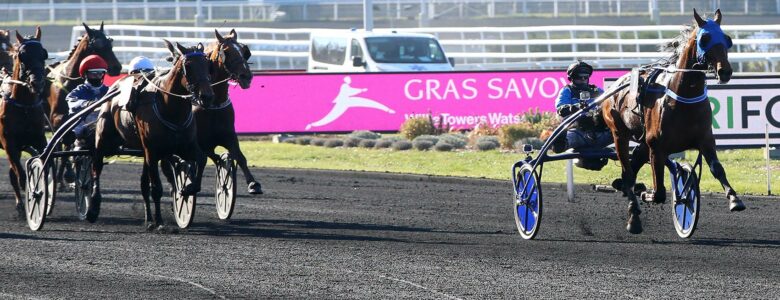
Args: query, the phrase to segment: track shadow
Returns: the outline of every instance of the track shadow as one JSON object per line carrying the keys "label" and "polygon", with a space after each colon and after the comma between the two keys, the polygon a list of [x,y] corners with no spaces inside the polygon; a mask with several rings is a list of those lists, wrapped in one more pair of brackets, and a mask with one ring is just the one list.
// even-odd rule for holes
{"label": "track shadow", "polygon": [[383,232],[435,232],[428,228],[419,228],[400,226],[353,223],[324,222],[320,221],[286,220],[252,220],[235,219],[222,223],[205,223],[195,224],[189,229],[185,230],[186,234],[216,236],[231,236],[248,237],[294,239],[334,240],[357,241],[383,241],[403,243],[430,244],[443,244],[464,245],[464,243],[415,241],[379,236],[353,235],[329,232],[312,232],[306,230],[341,231],[349,230]]}
{"label": "track shadow", "polygon": [[30,240],[53,241],[62,241],[85,242],[89,242],[102,241],[104,240],[88,239],[79,239],[59,238],[43,237],[39,236],[22,234],[6,233],[0,233],[0,240],[6,240],[4,239],[15,240]]}

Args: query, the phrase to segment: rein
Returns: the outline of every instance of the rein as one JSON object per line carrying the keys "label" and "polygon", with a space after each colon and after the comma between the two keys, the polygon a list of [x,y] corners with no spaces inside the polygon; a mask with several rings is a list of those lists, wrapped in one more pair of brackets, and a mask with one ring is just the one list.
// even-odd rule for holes
{"label": "rein", "polygon": [[[678,102],[688,104],[693,104],[698,103],[704,101],[708,99],[708,90],[705,81],[705,86],[701,95],[694,97],[687,98],[678,95],[673,91],[666,86],[662,89],[648,89],[648,91],[653,92],[662,92],[666,95]],[[679,69],[674,65],[670,65],[665,68],[659,67],[653,67],[653,69],[662,70],[667,73],[676,73],[681,72],[685,73],[690,72],[699,72],[705,74],[708,72],[706,70],[688,69]]]}

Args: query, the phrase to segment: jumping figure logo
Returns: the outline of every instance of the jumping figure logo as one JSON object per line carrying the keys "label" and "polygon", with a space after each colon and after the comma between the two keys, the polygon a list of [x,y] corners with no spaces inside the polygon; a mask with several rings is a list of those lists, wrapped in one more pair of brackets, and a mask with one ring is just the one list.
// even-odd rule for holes
{"label": "jumping figure logo", "polygon": [[351,78],[348,76],[344,76],[344,83],[341,85],[339,93],[333,101],[334,105],[330,112],[320,120],[307,125],[305,130],[309,130],[313,127],[318,127],[326,125],[334,121],[343,115],[348,109],[361,107],[366,108],[371,108],[381,110],[391,114],[396,112],[375,100],[355,96],[368,90],[365,88],[354,88],[350,86],[351,82]]}

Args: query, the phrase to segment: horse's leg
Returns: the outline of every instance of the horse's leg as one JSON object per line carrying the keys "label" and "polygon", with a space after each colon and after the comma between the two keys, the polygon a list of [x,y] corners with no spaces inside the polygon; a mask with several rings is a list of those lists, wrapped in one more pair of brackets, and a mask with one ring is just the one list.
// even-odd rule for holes
{"label": "horse's leg", "polygon": [[623,183],[622,190],[629,200],[628,212],[627,229],[631,234],[638,234],[643,231],[641,221],[639,217],[641,212],[637,198],[633,190],[635,182],[636,174],[632,168],[629,153],[629,145],[628,128],[621,121],[620,113],[614,110],[610,110],[610,118],[605,118],[611,129],[615,143],[616,152],[621,165],[622,170],[621,175]]}
{"label": "horse's leg", "polygon": [[643,193],[643,199],[648,202],[659,203],[665,203],[666,199],[666,192],[664,182],[665,163],[669,155],[658,149],[650,149],[650,160],[652,167],[652,171],[654,188],[654,192],[651,194],[647,193]]}
{"label": "horse's leg", "polygon": [[149,174],[149,170],[148,165],[144,162],[140,184],[141,193],[144,201],[145,215],[145,221],[144,223],[147,231],[151,231],[155,229],[155,223],[153,222],[151,210],[150,199],[150,186],[151,184]]}
{"label": "horse's leg", "polygon": [[21,150],[13,143],[6,141],[6,144],[2,146],[6,151],[9,163],[9,176],[16,200],[16,209],[19,217],[25,217],[25,209],[23,205],[23,200],[22,189],[26,189],[26,174],[21,164]]}
{"label": "horse's leg", "polygon": [[[649,158],[649,149],[646,143],[641,143],[631,152],[630,159],[631,169],[633,172],[635,178],[643,166],[648,162]],[[623,179],[621,178],[613,180],[612,187],[619,191],[623,191]],[[634,183],[634,193],[644,192],[644,185]],[[625,193],[623,196],[627,196]]]}
{"label": "horse's leg", "polygon": [[704,143],[699,150],[702,154],[710,167],[710,171],[715,178],[718,179],[725,191],[729,202],[729,207],[730,211],[741,211],[747,209],[743,202],[739,198],[735,190],[731,186],[727,179],[725,170],[719,161],[715,149],[715,143],[713,138],[709,138],[710,141]]}
{"label": "horse's leg", "polygon": [[149,150],[146,150],[147,152],[145,163],[146,168],[148,169],[147,172],[151,186],[151,196],[154,201],[155,208],[154,217],[153,219],[155,228],[160,229],[162,228],[162,219],[160,207],[160,203],[162,195],[163,190],[158,165],[159,167],[159,158],[153,157],[149,154]]}
{"label": "horse's leg", "polygon": [[247,185],[247,192],[250,194],[263,194],[261,184],[257,181],[255,179],[248,167],[247,160],[241,150],[237,137],[234,133],[225,146],[231,154],[232,157],[236,160],[237,164],[241,169],[246,181]]}
{"label": "horse's leg", "polygon": [[191,181],[191,183],[186,185],[181,192],[183,196],[188,196],[197,194],[201,189],[202,176],[207,162],[207,158],[203,151],[200,148],[196,141],[190,146],[185,154],[185,159],[188,161],[195,161],[197,167],[195,177]]}

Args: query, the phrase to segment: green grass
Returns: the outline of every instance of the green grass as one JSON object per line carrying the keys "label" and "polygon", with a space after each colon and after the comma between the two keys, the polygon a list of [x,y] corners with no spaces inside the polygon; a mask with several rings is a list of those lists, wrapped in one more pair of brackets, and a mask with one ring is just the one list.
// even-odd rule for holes
{"label": "green grass", "polygon": [[[251,165],[259,167],[292,168],[307,168],[341,170],[352,170],[485,178],[504,180],[509,180],[511,167],[514,162],[523,158],[523,154],[511,152],[491,151],[484,152],[468,151],[453,152],[419,151],[401,151],[354,148],[330,148],[289,144],[277,144],[259,141],[242,141],[242,149]],[[725,168],[732,185],[739,193],[766,195],[766,168],[761,149],[719,151],[719,157]],[[611,162],[603,170],[598,172],[575,168],[575,182],[583,184],[608,184],[621,173],[618,162]],[[544,169],[543,182],[565,183],[565,161],[545,163]],[[705,163],[703,170],[704,175],[701,184],[702,192],[722,192],[720,185],[712,176]],[[777,192],[780,181],[780,161],[774,160],[769,164],[772,171],[772,184]],[[639,180],[651,187],[652,183],[649,166],[645,166],[640,173]],[[695,160],[695,152],[689,152],[686,157],[690,161]],[[664,184],[670,188],[668,174]]]}

